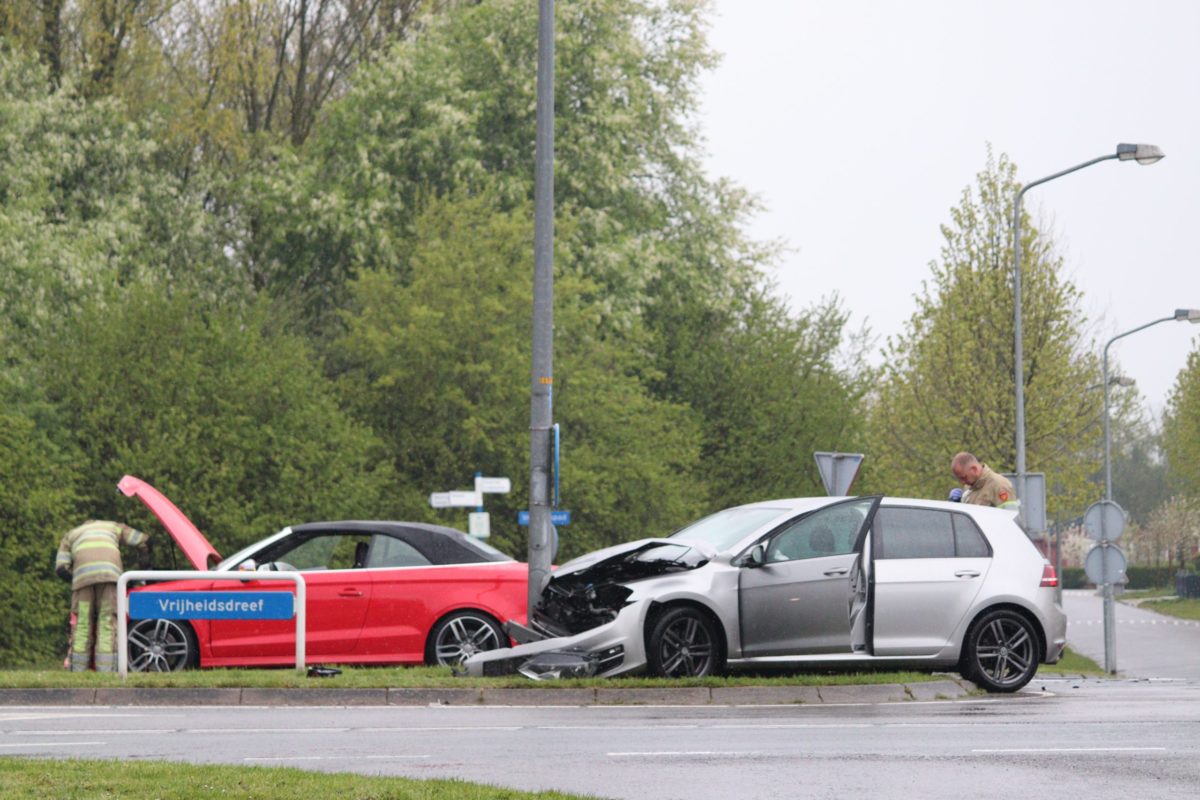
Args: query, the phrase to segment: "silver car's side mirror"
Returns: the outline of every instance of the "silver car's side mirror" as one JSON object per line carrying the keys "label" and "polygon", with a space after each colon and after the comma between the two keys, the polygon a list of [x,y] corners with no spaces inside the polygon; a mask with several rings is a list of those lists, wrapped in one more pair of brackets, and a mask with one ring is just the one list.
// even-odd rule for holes
{"label": "silver car's side mirror", "polygon": [[752,547],[743,562],[744,566],[752,568],[758,568],[764,566],[766,560],[765,556],[766,542],[759,542]]}

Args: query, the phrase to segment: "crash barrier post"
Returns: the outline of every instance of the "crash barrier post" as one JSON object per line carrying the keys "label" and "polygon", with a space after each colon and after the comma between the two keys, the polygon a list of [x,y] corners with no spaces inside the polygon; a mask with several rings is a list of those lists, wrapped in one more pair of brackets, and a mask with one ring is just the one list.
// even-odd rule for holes
{"label": "crash barrier post", "polygon": [[219,571],[161,571],[145,570],[124,572],[119,578],[117,585],[117,633],[118,671],[123,681],[128,675],[128,626],[127,617],[128,601],[126,587],[130,580],[168,581],[197,579],[212,580],[257,581],[261,580],[292,581],[296,586],[294,617],[296,621],[296,670],[298,674],[305,674],[306,604],[306,586],[302,573],[292,572]]}

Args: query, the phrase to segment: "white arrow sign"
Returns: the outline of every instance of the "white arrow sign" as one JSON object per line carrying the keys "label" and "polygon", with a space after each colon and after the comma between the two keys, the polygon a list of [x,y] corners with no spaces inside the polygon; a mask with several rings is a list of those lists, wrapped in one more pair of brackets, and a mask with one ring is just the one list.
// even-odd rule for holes
{"label": "white arrow sign", "polygon": [[475,491],[479,493],[509,493],[511,490],[511,482],[509,478],[505,477],[486,477],[480,476],[475,478]]}
{"label": "white arrow sign", "polygon": [[482,495],[480,492],[462,491],[450,491],[452,492],[431,493],[430,498],[430,505],[434,508],[459,507],[473,507],[483,505]]}

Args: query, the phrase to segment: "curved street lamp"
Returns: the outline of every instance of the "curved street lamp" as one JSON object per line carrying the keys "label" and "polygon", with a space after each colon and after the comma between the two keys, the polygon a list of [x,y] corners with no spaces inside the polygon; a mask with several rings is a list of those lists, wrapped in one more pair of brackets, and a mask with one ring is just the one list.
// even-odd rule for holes
{"label": "curved street lamp", "polygon": [[[1144,165],[1152,164],[1164,158],[1164,153],[1156,145],[1123,143],[1117,145],[1115,152],[1101,156],[1021,186],[1015,196],[1013,212],[1014,313],[1015,428],[1017,495],[1022,502],[1019,507],[1020,519],[1024,524],[1026,458],[1025,447],[1025,432],[1021,278],[1020,257],[1021,252],[1020,227],[1021,204],[1025,192],[1034,187],[1106,160],[1135,161]],[[1107,384],[1105,390],[1107,403]]]}
{"label": "curved street lamp", "polygon": [[1108,353],[1111,345],[1118,340],[1132,334],[1161,323],[1171,321],[1187,321],[1195,324],[1200,322],[1200,309],[1176,309],[1173,315],[1154,320],[1113,337],[1106,344],[1103,351],[1102,382],[1104,390],[1104,438],[1105,500],[1112,500],[1111,459],[1111,451],[1109,403]]}

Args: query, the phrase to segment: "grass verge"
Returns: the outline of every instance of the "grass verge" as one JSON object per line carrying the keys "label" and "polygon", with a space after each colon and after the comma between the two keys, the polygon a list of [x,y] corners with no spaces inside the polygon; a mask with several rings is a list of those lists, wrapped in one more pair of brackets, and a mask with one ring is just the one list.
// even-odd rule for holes
{"label": "grass verge", "polygon": [[131,673],[125,681],[113,673],[73,673],[58,669],[19,669],[0,672],[0,688],[107,688],[130,687],[179,688],[309,688],[330,689],[379,688],[438,688],[442,689],[485,688],[656,688],[766,686],[814,686],[913,683],[940,679],[936,674],[904,671],[839,673],[811,672],[735,673],[727,676],[690,679],[669,679],[640,677],[576,679],[538,682],[519,676],[488,678],[466,678],[453,676],[449,668],[427,667],[343,667],[340,675],[324,678],[311,678],[297,674],[291,669],[225,669],[193,670],[175,673]]}
{"label": "grass verge", "polygon": [[246,767],[180,764],[154,761],[56,760],[51,764],[41,759],[0,757],[0,795],[8,800],[74,799],[155,798],[162,800],[189,800],[220,797],[267,798],[274,800],[310,800],[314,798],[342,798],[353,800],[584,800],[584,796],[552,792],[527,792],[453,780],[423,780],[338,773],[320,773],[280,767]]}
{"label": "grass verge", "polygon": [[1042,665],[1036,674],[1040,676],[1067,675],[1104,676],[1105,672],[1101,666],[1088,657],[1066,648],[1059,662],[1053,665]]}
{"label": "grass verge", "polygon": [[1188,620],[1200,620],[1200,599],[1192,598],[1188,599],[1174,598],[1142,602],[1138,608],[1148,609],[1158,613]]}

